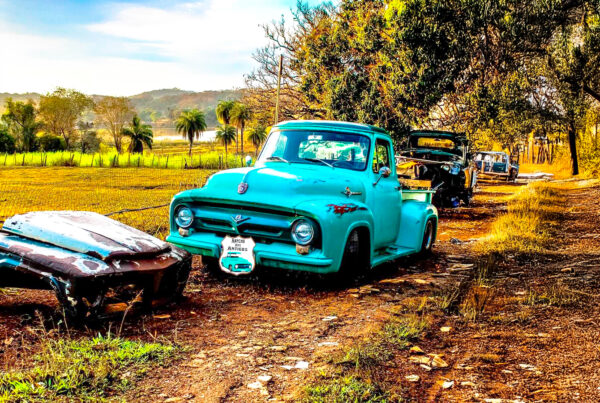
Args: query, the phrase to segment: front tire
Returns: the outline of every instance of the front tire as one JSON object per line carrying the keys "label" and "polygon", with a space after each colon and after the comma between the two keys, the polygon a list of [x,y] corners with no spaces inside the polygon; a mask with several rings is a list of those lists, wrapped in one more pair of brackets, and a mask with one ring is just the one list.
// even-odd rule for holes
{"label": "front tire", "polygon": [[419,255],[424,256],[430,255],[432,252],[433,245],[435,241],[436,231],[436,226],[434,218],[429,218],[426,223],[420,252],[419,251]]}
{"label": "front tire", "polygon": [[355,229],[349,235],[346,243],[342,260],[338,273],[338,277],[343,280],[353,280],[358,276],[366,273],[370,266],[370,260],[368,250],[368,243],[361,234],[359,230]]}

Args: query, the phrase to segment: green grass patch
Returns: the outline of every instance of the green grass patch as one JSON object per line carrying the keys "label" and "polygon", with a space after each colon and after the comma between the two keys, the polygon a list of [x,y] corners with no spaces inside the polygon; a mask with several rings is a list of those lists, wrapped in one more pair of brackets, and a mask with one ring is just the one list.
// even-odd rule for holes
{"label": "green grass patch", "polygon": [[313,403],[337,403],[358,402],[379,403],[395,401],[387,392],[383,391],[376,385],[364,381],[353,376],[348,376],[344,377],[334,377],[322,379],[320,383],[316,383],[306,388],[306,396],[302,401]]}
{"label": "green grass patch", "polygon": [[0,378],[0,402],[43,400],[52,401],[62,398],[82,400],[103,398],[112,391],[122,391],[128,387],[151,367],[166,363],[176,355],[179,349],[176,345],[132,341],[114,337],[105,337],[100,335],[91,339],[69,340],[43,339],[41,351],[33,358],[34,366],[29,369],[4,373]]}
{"label": "green grass patch", "polygon": [[342,360],[338,361],[339,364],[351,364],[356,370],[374,368],[383,365],[392,359],[396,351],[402,350],[409,346],[411,341],[418,340],[426,329],[429,327],[429,321],[424,317],[412,314],[390,320],[383,327],[379,332],[348,350]]}
{"label": "green grass patch", "polygon": [[217,169],[234,168],[245,166],[245,156],[235,154],[231,152],[226,157],[224,153],[217,151],[210,151],[192,154],[191,158],[187,153],[166,154],[147,151],[139,154],[127,153],[120,154],[115,151],[88,154],[75,151],[61,151],[57,152],[38,152],[7,154],[0,154],[0,167],[75,167],[88,168],[92,167],[99,168],[140,168],[173,169],[193,168],[208,169]]}

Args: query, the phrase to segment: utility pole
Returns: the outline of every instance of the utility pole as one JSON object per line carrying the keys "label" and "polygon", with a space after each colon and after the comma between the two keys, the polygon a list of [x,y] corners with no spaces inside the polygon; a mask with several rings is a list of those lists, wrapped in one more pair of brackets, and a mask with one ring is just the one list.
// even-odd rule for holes
{"label": "utility pole", "polygon": [[278,76],[277,93],[276,98],[275,115],[274,122],[276,125],[279,121],[279,106],[280,98],[281,80],[283,65],[283,55],[280,55],[279,65],[278,72]]}

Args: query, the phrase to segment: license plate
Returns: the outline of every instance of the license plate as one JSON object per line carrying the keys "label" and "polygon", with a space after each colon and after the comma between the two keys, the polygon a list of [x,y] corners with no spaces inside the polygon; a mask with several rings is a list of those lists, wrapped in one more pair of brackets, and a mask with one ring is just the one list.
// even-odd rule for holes
{"label": "license plate", "polygon": [[252,273],[256,265],[254,254],[255,241],[251,238],[235,237],[226,236],[221,243],[222,249],[219,264],[222,271],[234,275],[240,275]]}

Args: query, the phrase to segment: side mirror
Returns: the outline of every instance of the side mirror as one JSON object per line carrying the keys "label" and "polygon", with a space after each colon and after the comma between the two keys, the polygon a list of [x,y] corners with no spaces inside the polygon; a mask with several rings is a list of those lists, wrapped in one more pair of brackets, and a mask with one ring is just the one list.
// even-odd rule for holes
{"label": "side mirror", "polygon": [[391,174],[392,170],[388,167],[382,167],[379,171],[379,176],[375,182],[374,181],[373,186],[376,186],[381,179],[384,178],[388,178]]}
{"label": "side mirror", "polygon": [[252,162],[252,157],[249,155],[248,154],[245,158],[245,162],[247,167],[251,166],[253,161]]}

